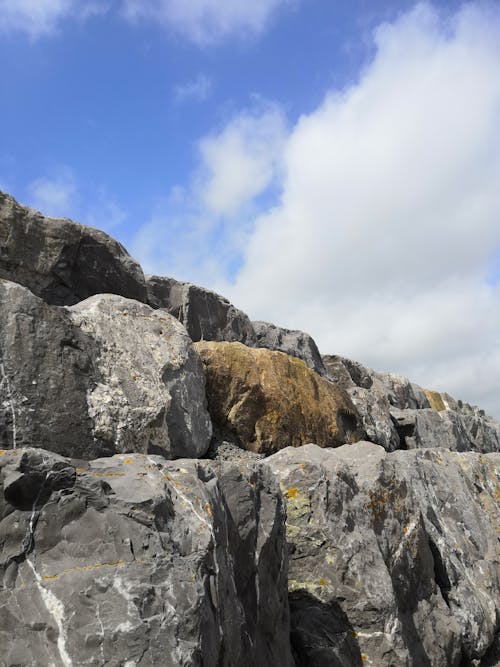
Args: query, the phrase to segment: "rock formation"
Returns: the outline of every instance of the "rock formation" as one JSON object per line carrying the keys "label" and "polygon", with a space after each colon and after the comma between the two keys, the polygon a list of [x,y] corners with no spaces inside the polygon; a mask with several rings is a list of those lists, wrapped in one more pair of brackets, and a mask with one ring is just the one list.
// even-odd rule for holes
{"label": "rock formation", "polygon": [[237,443],[243,448],[268,454],[290,445],[297,446],[313,441],[324,448],[358,440],[363,434],[357,413],[345,391],[314,373],[300,360],[278,351],[250,348],[240,343],[214,342],[200,342],[195,344],[206,371],[208,406],[214,425],[234,436]]}
{"label": "rock formation", "polygon": [[500,424],[477,408],[388,373],[379,373],[338,355],[321,357],[310,335],[255,321],[213,291],[169,278],[147,276],[121,245],[101,232],[64,220],[48,219],[0,193],[0,667],[101,665],[129,667],[499,667],[500,659]]}

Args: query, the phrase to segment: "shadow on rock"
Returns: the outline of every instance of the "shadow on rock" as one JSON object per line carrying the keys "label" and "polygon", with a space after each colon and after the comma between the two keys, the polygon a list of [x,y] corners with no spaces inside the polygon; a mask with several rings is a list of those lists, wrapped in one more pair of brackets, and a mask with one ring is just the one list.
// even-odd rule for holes
{"label": "shadow on rock", "polygon": [[303,590],[290,593],[289,599],[291,622],[291,640],[296,667],[361,667],[363,662],[355,631],[338,603],[334,601],[322,602]]}

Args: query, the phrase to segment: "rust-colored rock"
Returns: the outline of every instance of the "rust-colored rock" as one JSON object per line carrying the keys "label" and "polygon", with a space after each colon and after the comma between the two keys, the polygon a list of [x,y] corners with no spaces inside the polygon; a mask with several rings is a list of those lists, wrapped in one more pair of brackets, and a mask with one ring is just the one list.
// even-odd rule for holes
{"label": "rust-colored rock", "polygon": [[246,449],[267,454],[275,452],[289,446],[298,446],[312,442],[322,447],[333,447],[357,441],[362,433],[358,414],[346,392],[308,368],[303,361],[280,352],[263,349],[253,349],[236,342],[203,342],[195,343],[195,348],[200,355],[206,373],[208,406],[214,425],[220,429],[229,430],[240,446]]}
{"label": "rust-colored rock", "polygon": [[423,389],[424,393],[426,397],[429,402],[431,408],[438,412],[446,410],[446,406],[440,393],[439,392],[426,389]]}

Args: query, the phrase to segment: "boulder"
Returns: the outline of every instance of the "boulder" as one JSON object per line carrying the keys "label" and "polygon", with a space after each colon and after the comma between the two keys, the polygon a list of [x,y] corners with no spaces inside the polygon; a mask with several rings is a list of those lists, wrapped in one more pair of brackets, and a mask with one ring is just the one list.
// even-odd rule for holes
{"label": "boulder", "polygon": [[163,311],[155,311],[143,304],[112,295],[97,295],[71,308],[50,306],[20,285],[0,280],[0,442],[3,448],[40,447],[63,455],[86,459],[128,451],[160,453],[169,458],[184,456],[201,456],[208,449],[211,433],[210,419],[206,407],[204,374],[200,362],[182,325]]}
{"label": "boulder", "polygon": [[190,283],[176,281],[172,278],[167,278],[156,276],[146,276],[148,303],[154,308],[164,308],[184,325],[193,341],[207,340],[212,341],[237,341],[249,345],[255,344],[255,334],[251,323],[247,315],[233,306],[227,299],[213,292]]}
{"label": "boulder", "polygon": [[10,196],[0,192],[0,277],[23,285],[48,303],[58,305],[71,305],[98,293],[113,293],[146,302],[146,286],[143,272],[138,263],[133,260],[121,244],[101,231],[75,223],[67,219],[46,218],[40,213],[19,204]]}
{"label": "boulder", "polygon": [[81,463],[36,448],[0,453],[0,625],[1,665],[114,665],[208,667],[275,665],[291,667],[286,579],[287,570],[283,499],[268,467],[192,460],[169,462],[158,456],[122,455]]}
{"label": "boulder", "polygon": [[326,375],[327,372],[315,342],[311,336],[301,331],[291,330],[276,326],[267,322],[257,321],[252,322],[256,337],[256,347],[262,347],[267,349],[280,351],[303,360],[307,366],[321,375]]}
{"label": "boulder", "polygon": [[328,667],[367,665],[374,667],[456,667],[468,664],[495,665],[500,656],[496,642],[500,628],[499,531],[500,454],[457,453],[444,449],[388,452],[373,443],[362,442],[333,449],[322,449],[314,445],[283,450],[266,459],[279,482],[287,501],[287,540],[289,544],[289,584],[292,639],[297,665]]}
{"label": "boulder", "polygon": [[215,427],[220,430],[226,430],[240,447],[256,452],[268,454],[287,446],[298,446],[313,441],[324,447],[336,446],[356,440],[361,432],[358,415],[346,392],[309,369],[303,361],[280,352],[250,348],[239,343],[213,342],[199,342],[194,345],[202,360],[206,375],[208,408]]}

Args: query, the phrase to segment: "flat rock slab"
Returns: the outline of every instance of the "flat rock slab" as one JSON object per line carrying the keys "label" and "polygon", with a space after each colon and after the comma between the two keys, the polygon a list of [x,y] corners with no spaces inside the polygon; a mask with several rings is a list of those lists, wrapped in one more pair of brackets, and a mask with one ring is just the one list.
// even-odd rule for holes
{"label": "flat rock slab", "polygon": [[297,666],[340,667],[367,665],[371,667],[457,667],[464,664],[496,665],[500,657],[497,641],[500,628],[500,506],[500,454],[457,453],[444,449],[386,452],[382,447],[364,442],[333,449],[322,449],[314,445],[285,449],[265,460],[276,476],[287,500],[287,539],[290,547],[289,580],[292,638]]}
{"label": "flat rock slab", "polygon": [[207,461],[184,460],[168,462],[158,456],[121,455],[89,462],[72,461],[42,450],[0,451],[0,621],[1,665],[120,665],[190,667],[293,665],[289,647],[283,498],[268,468]]}
{"label": "flat rock slab", "polygon": [[194,345],[201,358],[206,373],[208,408],[215,426],[232,434],[240,447],[261,453],[268,454],[288,446],[299,446],[308,442],[315,442],[324,447],[336,446],[359,439],[361,432],[357,412],[345,391],[329,382],[307,367],[303,361],[281,352],[250,348],[239,343],[211,342],[199,342]]}

